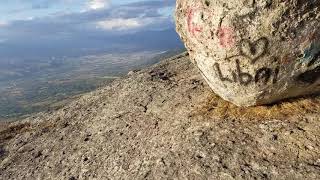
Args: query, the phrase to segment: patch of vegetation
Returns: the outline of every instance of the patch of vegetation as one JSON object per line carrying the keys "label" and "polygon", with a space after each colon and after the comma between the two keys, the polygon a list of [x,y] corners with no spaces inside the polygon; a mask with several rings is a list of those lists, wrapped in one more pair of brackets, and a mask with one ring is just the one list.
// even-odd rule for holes
{"label": "patch of vegetation", "polygon": [[209,97],[207,103],[198,107],[198,109],[192,115],[208,116],[214,118],[220,117],[221,118],[244,119],[260,120],[265,119],[287,119],[287,118],[302,114],[315,113],[320,113],[320,95],[315,95],[307,96],[299,98],[294,98],[282,101],[276,104],[272,104],[267,106],[247,107],[239,107],[231,103],[224,100],[218,96],[214,95]]}

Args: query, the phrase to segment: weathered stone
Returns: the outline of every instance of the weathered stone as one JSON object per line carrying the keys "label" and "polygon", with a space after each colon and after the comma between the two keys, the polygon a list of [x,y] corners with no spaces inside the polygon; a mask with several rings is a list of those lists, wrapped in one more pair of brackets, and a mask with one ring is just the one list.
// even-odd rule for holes
{"label": "weathered stone", "polygon": [[248,106],[272,103],[282,99],[319,92],[320,88],[320,34],[319,30],[320,26],[320,1],[315,0],[202,0],[177,0],[176,17],[177,30],[189,51],[192,60],[201,71],[203,76],[213,90],[223,98],[239,106]]}
{"label": "weathered stone", "polygon": [[39,114],[22,121],[9,124],[1,128],[0,122],[0,180],[46,179],[50,180],[61,179],[65,180],[108,179],[140,180],[157,179],[211,179],[216,180],[234,179],[238,180],[245,179],[305,179],[309,180],[320,179],[320,108],[320,97],[301,99],[276,105],[244,108],[234,106],[214,95],[188,57],[182,57],[178,56],[153,67],[136,72],[134,75],[114,81],[112,85],[104,87],[80,97],[58,111]]}

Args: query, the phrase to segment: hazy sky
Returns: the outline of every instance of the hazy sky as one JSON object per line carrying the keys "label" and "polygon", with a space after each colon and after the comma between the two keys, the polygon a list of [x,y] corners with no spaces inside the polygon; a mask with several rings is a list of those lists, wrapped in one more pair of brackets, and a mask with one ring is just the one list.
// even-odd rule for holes
{"label": "hazy sky", "polygon": [[52,40],[57,40],[61,41],[74,38],[95,36],[96,37],[101,37],[134,32],[152,30],[173,28],[173,24],[172,11],[175,4],[175,0],[147,0],[143,1],[139,0],[0,0],[0,44],[9,43],[16,43],[35,40],[33,39]]}
{"label": "hazy sky", "polygon": [[81,0],[23,0],[1,0],[0,5],[0,13],[1,17],[0,18],[2,23],[9,22],[13,20],[29,20],[35,18],[43,17],[53,15],[82,12],[109,8],[113,6],[123,5],[132,3],[137,2],[141,2],[141,0]]}

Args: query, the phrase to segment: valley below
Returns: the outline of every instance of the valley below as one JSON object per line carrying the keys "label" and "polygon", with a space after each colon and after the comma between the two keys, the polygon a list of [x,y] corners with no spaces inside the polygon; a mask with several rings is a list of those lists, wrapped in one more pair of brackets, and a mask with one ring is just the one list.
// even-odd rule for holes
{"label": "valley below", "polygon": [[106,85],[116,79],[125,75],[130,71],[138,70],[156,63],[165,58],[180,52],[180,50],[175,51],[149,51],[121,53],[109,53],[72,58],[68,57],[58,58],[52,57],[46,60],[40,59],[9,60],[0,62],[0,121],[12,121],[27,117],[32,114],[43,111],[49,111],[58,109],[66,104],[80,95]]}

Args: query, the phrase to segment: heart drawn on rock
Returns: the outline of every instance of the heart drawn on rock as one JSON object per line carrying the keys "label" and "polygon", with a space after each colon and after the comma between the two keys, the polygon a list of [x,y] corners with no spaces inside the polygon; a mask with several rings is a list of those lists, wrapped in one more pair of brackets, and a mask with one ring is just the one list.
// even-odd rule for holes
{"label": "heart drawn on rock", "polygon": [[264,37],[261,38],[254,42],[252,42],[249,40],[242,40],[240,44],[240,49],[241,55],[242,55],[250,59],[252,64],[256,63],[257,60],[263,56],[264,56],[267,51],[269,43],[268,39]]}

